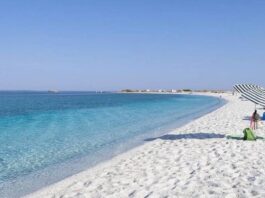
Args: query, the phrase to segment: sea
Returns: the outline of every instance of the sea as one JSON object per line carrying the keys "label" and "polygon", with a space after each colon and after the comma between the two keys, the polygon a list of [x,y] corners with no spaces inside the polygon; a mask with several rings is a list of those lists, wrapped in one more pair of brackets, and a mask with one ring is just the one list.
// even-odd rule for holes
{"label": "sea", "polygon": [[148,138],[158,137],[169,132],[178,127],[218,108],[226,102],[218,97],[203,96],[184,94],[136,94],[84,92],[63,92],[55,93],[31,91],[0,91],[0,198],[15,198],[32,192],[96,165],[130,149],[145,143]]}

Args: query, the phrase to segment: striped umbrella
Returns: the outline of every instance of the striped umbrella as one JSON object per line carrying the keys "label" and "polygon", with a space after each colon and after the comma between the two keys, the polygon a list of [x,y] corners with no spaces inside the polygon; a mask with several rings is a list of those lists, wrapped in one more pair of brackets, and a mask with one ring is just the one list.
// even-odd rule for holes
{"label": "striped umbrella", "polygon": [[238,84],[233,86],[236,91],[240,93],[242,93],[246,92],[250,90],[259,90],[265,93],[265,90],[261,87],[256,85],[250,84]]}
{"label": "striped umbrella", "polygon": [[243,93],[242,94],[243,97],[256,104],[265,107],[265,93],[264,89],[260,88],[262,89],[252,89],[247,91]]}

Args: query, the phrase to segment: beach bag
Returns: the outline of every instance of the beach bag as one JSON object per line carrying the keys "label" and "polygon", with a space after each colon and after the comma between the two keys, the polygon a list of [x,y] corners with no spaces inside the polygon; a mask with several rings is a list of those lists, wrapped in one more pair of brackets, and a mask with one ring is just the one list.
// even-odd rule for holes
{"label": "beach bag", "polygon": [[249,128],[245,128],[247,129],[244,129],[243,134],[244,132],[244,138],[242,139],[252,141],[256,140],[256,138],[253,131]]}

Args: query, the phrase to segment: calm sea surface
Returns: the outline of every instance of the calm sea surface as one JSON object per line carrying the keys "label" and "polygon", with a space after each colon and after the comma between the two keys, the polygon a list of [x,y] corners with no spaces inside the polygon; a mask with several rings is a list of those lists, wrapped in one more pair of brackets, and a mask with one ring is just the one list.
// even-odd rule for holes
{"label": "calm sea surface", "polygon": [[158,136],[180,125],[217,108],[224,103],[220,99],[211,97],[186,95],[131,94],[100,93],[86,92],[63,92],[56,94],[41,92],[0,92],[0,197],[16,197],[57,181],[87,168],[137,145],[144,143],[146,138]]}

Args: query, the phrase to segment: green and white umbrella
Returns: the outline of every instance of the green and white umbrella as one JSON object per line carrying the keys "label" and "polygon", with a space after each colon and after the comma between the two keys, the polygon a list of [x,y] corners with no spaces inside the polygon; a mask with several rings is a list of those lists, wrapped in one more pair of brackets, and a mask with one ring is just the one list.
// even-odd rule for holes
{"label": "green and white umbrella", "polygon": [[265,107],[265,94],[264,90],[260,89],[252,89],[242,93],[242,97],[243,97],[248,100],[254,103],[263,107]]}
{"label": "green and white umbrella", "polygon": [[233,86],[236,91],[240,93],[242,93],[246,92],[250,90],[260,90],[260,91],[265,93],[265,90],[261,87],[257,85],[251,84],[237,84]]}

